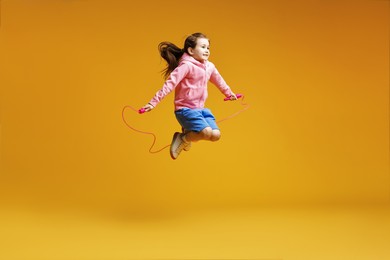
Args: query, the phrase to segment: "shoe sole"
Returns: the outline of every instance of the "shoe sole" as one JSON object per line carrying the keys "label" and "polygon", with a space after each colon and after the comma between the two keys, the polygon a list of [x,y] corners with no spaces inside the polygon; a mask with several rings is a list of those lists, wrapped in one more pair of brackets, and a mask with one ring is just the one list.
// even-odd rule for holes
{"label": "shoe sole", "polygon": [[172,153],[172,149],[171,148],[173,143],[177,136],[178,135],[181,133],[176,132],[173,137],[172,140],[170,150],[170,155],[173,160],[176,160],[178,157],[175,158],[173,154]]}

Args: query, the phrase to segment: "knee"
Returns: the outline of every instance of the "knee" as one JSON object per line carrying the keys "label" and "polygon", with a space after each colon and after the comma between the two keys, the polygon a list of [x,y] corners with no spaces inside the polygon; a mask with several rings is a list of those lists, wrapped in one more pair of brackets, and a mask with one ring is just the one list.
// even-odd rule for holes
{"label": "knee", "polygon": [[214,130],[213,129],[212,134],[210,138],[210,141],[214,141],[213,142],[217,141],[221,138],[221,134],[220,131],[216,130]]}
{"label": "knee", "polygon": [[202,136],[202,139],[206,140],[210,140],[212,136],[213,132],[212,134],[212,129],[209,127],[204,128],[201,132]]}

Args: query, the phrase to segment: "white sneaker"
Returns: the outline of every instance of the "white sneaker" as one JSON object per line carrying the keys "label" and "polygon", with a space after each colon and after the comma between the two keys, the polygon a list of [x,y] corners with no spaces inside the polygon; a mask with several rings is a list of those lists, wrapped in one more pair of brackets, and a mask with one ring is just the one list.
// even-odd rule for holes
{"label": "white sneaker", "polygon": [[190,150],[192,145],[191,146],[191,142],[185,143],[187,142],[184,142],[184,146],[183,150],[185,151],[189,151]]}
{"label": "white sneaker", "polygon": [[172,159],[176,159],[184,148],[186,144],[184,140],[183,140],[181,136],[183,135],[178,132],[175,132],[173,136],[172,142],[170,148],[170,154]]}
{"label": "white sneaker", "polygon": [[[192,145],[191,146],[191,142],[185,142],[185,145],[183,149],[185,151],[189,151],[190,150]],[[183,135],[187,133],[188,132],[190,131],[184,130],[182,127],[182,131]]]}

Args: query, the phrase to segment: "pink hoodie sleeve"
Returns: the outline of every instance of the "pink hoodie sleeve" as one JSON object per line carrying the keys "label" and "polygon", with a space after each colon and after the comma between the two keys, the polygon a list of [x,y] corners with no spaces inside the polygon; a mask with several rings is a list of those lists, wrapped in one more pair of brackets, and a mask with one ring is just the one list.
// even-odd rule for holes
{"label": "pink hoodie sleeve", "polygon": [[165,82],[163,86],[155,95],[151,100],[149,103],[150,104],[155,107],[161,100],[173,90],[188,73],[189,71],[189,65],[184,63],[181,63],[176,69],[172,71],[169,77]]}
{"label": "pink hoodie sleeve", "polygon": [[214,65],[214,70],[213,70],[211,75],[210,80],[226,97],[230,97],[233,93],[230,88],[220,74],[215,66]]}

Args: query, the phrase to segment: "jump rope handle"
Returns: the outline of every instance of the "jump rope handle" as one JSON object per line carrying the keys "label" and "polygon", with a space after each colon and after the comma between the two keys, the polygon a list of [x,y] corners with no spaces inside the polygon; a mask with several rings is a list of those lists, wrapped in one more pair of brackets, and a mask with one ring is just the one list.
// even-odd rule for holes
{"label": "jump rope handle", "polygon": [[[240,98],[244,95],[240,94],[236,94],[237,99],[238,98]],[[225,99],[224,97],[224,101],[226,101],[230,100],[230,97],[226,97]]]}
{"label": "jump rope handle", "polygon": [[142,114],[146,112],[145,108],[142,108],[137,111],[139,112],[137,113]]}

